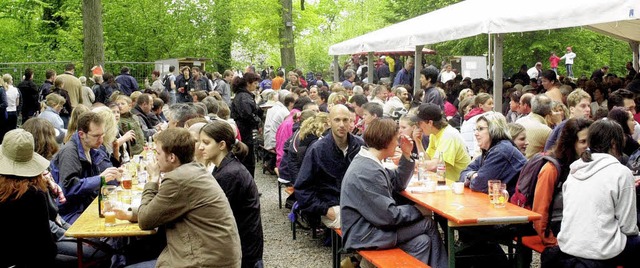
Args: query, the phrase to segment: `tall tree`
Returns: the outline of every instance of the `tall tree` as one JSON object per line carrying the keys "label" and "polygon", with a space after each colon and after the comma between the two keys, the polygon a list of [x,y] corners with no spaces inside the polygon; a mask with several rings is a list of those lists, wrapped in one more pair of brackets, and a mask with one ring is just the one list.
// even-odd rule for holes
{"label": "tall tree", "polygon": [[91,68],[96,65],[104,65],[105,58],[104,57],[104,45],[102,17],[102,9],[101,0],[82,0],[83,26],[84,39],[83,60],[83,72],[87,77],[91,77]]}
{"label": "tall tree", "polygon": [[293,34],[292,6],[292,0],[281,0],[282,10],[282,17],[283,23],[279,33],[280,39],[280,44],[281,64],[288,70],[295,68],[296,64],[294,39]]}

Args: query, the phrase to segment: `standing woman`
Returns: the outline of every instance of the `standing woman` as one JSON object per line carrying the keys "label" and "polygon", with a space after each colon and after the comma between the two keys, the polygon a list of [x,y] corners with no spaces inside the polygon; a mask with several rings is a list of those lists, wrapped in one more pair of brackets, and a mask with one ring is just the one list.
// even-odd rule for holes
{"label": "standing woman", "polygon": [[[200,144],[198,149],[202,152],[203,160],[212,162],[215,166],[212,174],[217,181],[227,197],[235,218],[240,237],[242,249],[242,266],[247,268],[262,267],[263,243],[263,233],[260,212],[260,200],[258,190],[253,178],[237,157],[244,159],[249,150],[245,144],[235,139],[235,133],[229,124],[220,120],[215,120],[202,127],[199,136]],[[243,77],[253,76],[253,73],[246,73]]]}
{"label": "standing woman", "polygon": [[547,92],[543,93],[553,100],[562,103],[563,101],[561,92],[559,86],[561,85],[557,78],[557,76],[555,72],[551,70],[547,70],[542,72],[541,77],[541,83],[543,87]]}
{"label": "standing woman", "polygon": [[3,255],[0,259],[0,267],[53,267],[57,249],[51,233],[49,224],[48,181],[44,178],[43,173],[49,166],[48,160],[34,152],[34,138],[30,133],[22,129],[17,129],[8,132],[4,137],[0,154],[0,213],[6,217],[0,223],[0,228],[7,231],[3,236],[0,245],[0,251]]}
{"label": "standing woman", "polygon": [[9,131],[17,127],[17,119],[18,115],[17,112],[17,108],[20,103],[20,94],[17,88],[13,84],[13,77],[9,74],[4,74],[2,78],[4,82],[6,91],[7,99],[7,103],[8,105],[6,110],[7,112],[7,122],[5,131]]}
{"label": "standing woman", "polygon": [[190,68],[187,66],[185,66],[180,69],[181,74],[177,76],[175,84],[177,91],[176,98],[176,102],[181,103],[187,102],[191,102],[192,100],[190,93],[191,88],[190,81],[191,80],[190,73]]}
{"label": "standing woman", "polygon": [[0,141],[2,140],[4,136],[7,131],[7,109],[8,105],[7,98],[6,86],[3,79],[0,78]]}
{"label": "standing woman", "polygon": [[257,107],[255,99],[255,92],[258,86],[259,80],[259,76],[253,73],[246,73],[241,77],[236,77],[233,82],[232,89],[236,95],[231,106],[231,116],[237,124],[242,140],[248,147],[248,155],[241,160],[243,164],[252,176],[254,178],[255,164],[254,143],[253,130],[258,128],[260,123],[263,112],[263,110]]}

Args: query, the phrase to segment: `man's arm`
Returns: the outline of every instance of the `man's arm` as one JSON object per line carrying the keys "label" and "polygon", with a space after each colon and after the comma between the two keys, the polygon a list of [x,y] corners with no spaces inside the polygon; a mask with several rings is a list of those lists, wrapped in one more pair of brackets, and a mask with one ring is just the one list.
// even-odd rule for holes
{"label": "man's arm", "polygon": [[57,182],[62,188],[67,199],[73,199],[79,196],[93,194],[100,186],[100,177],[99,175],[88,177],[82,177],[82,164],[78,158],[70,154],[76,153],[78,152],[71,152],[63,151],[58,157],[59,181]]}
{"label": "man's arm", "polygon": [[163,178],[161,188],[157,182],[148,182],[145,186],[140,206],[137,212],[137,218],[140,228],[144,230],[152,229],[172,221],[182,216],[190,209],[186,203],[186,198],[182,196],[183,190],[177,181],[171,178]]}
{"label": "man's arm", "polygon": [[317,153],[316,148],[318,144],[316,141],[308,151],[304,158],[297,177],[294,187],[295,191],[294,192],[301,208],[315,215],[325,215],[330,206],[316,197],[317,184],[316,177],[319,171],[317,165],[321,161],[315,157]]}

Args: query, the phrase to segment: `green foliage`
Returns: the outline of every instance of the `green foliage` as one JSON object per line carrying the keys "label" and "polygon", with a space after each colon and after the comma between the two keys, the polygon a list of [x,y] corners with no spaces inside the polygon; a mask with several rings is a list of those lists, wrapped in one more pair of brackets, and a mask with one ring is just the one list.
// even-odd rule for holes
{"label": "green foliage", "polygon": [[[220,71],[233,66],[242,69],[250,63],[260,68],[269,65],[280,66],[279,39],[278,30],[282,23],[280,0],[137,0],[102,0],[105,55],[106,61],[131,61],[148,62],[160,59],[183,57],[201,57],[213,59],[213,70]],[[411,18],[456,3],[460,0],[305,0],[305,9],[301,10],[301,1],[293,0],[293,18],[297,67],[307,71],[328,71],[333,58],[327,54],[329,46],[403,20]],[[0,0],[0,41],[3,45],[0,62],[72,61],[80,65],[83,55],[82,0]],[[576,75],[589,74],[602,65],[610,65],[613,73],[624,74],[624,63],[632,57],[627,43],[580,28],[506,34],[504,40],[504,72],[509,76],[522,64],[532,66],[537,60],[548,66],[549,51],[556,51],[561,57],[566,46],[572,46],[577,54],[574,70]],[[437,55],[427,56],[427,60],[437,66],[451,56],[470,55],[482,55],[487,53],[487,35],[481,35],[427,46],[437,51]],[[561,63],[560,72],[565,73]]]}

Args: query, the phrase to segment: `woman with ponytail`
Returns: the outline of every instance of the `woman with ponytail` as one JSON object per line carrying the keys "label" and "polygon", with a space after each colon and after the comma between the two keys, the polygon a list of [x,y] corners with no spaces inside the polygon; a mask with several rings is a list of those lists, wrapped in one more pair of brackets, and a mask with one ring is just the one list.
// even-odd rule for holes
{"label": "woman with ponytail", "polygon": [[200,131],[199,138],[200,143],[198,148],[202,153],[203,160],[214,163],[215,167],[212,173],[225,193],[229,202],[235,218],[240,236],[242,248],[242,267],[262,267],[263,241],[263,235],[260,212],[260,201],[257,187],[251,175],[238,158],[245,158],[250,149],[245,144],[235,138],[235,133],[229,124],[220,120],[215,120],[205,125]]}
{"label": "woman with ponytail", "polygon": [[[571,164],[569,174],[566,181],[563,185],[563,215],[560,231],[557,238],[559,248],[563,254],[570,255],[560,259],[586,259],[591,262],[601,265],[632,267],[638,267],[640,261],[637,257],[637,253],[640,248],[640,239],[638,232],[634,178],[630,170],[620,163],[624,141],[624,130],[616,121],[603,119],[595,122],[589,128],[588,143],[590,148],[581,154],[581,158]],[[565,267],[563,262],[548,267]]]}

